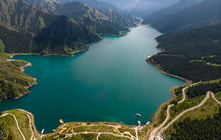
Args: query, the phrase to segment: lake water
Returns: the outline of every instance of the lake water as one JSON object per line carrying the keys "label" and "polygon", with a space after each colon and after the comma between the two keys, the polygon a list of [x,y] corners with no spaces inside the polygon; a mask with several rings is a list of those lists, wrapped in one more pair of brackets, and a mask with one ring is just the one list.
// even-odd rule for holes
{"label": "lake water", "polygon": [[136,124],[136,119],[135,114],[139,112],[142,116],[140,119],[143,125],[148,121],[151,121],[151,117],[160,105],[171,98],[170,89],[172,87],[185,84],[185,82],[181,80],[162,74],[153,66],[145,62],[146,57],[159,52],[155,48],[157,44],[154,39],[161,34],[151,27],[141,26],[132,28],[128,35],[121,37],[103,35],[104,40],[94,43],[87,44],[92,48],[88,51],[77,53],[74,57],[58,56],[49,56],[25,55],[14,56],[15,59],[20,59],[28,61],[32,63],[32,67],[26,67],[25,73],[37,79],[38,84],[31,88],[31,93],[17,100],[6,100],[0,102],[0,110],[7,110],[17,108],[22,108],[34,114],[36,126],[39,131],[44,128],[46,132],[50,132],[59,125],[58,120],[62,118],[65,122],[76,121],[113,121],[128,124]]}

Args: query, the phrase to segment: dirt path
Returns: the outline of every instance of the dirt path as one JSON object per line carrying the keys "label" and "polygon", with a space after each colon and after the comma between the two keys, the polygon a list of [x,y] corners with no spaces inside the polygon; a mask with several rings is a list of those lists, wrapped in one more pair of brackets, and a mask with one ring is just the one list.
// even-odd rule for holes
{"label": "dirt path", "polygon": [[85,131],[87,132],[77,132],[71,133],[75,135],[80,134],[98,134],[97,139],[99,139],[100,134],[107,134],[114,135],[114,136],[127,138],[133,140],[134,140],[134,139],[128,136],[126,136],[119,134],[121,135],[109,132],[89,132]]}
{"label": "dirt path", "polygon": [[[169,105],[168,104],[167,111],[167,116],[163,123],[158,127],[153,129],[151,133],[150,132],[149,140],[154,140],[154,138],[158,130],[160,130],[166,123],[169,119],[170,118],[170,114],[169,111],[170,113],[170,108],[175,105],[173,104]],[[178,102],[178,104],[184,102],[186,98],[186,94],[185,91],[186,89],[199,83],[201,83],[199,82],[197,83],[195,83],[189,86],[186,86],[186,87],[182,89],[183,99],[182,100]]]}
{"label": "dirt path", "polygon": [[96,139],[99,140],[100,133],[98,133],[98,135]]}
{"label": "dirt path", "polygon": [[136,140],[140,140],[138,138],[137,127],[135,127]]}
{"label": "dirt path", "polygon": [[208,100],[210,96],[210,92],[207,92],[207,94],[203,101],[199,104],[198,105],[188,109],[179,114],[171,121],[163,128],[155,135],[158,135],[162,133],[164,132],[162,131],[164,131],[172,124],[183,115],[187,112],[193,110],[202,106],[207,100],[207,98]]}
{"label": "dirt path", "polygon": [[3,117],[9,115],[13,116],[15,120],[17,127],[22,136],[24,140],[26,140],[25,136],[24,135],[20,129],[19,125],[18,124],[17,118],[15,117],[16,116],[10,113],[6,113],[0,116],[1,117]]}
{"label": "dirt path", "polygon": [[221,101],[220,103],[215,97],[213,92],[208,91],[206,96],[202,102],[198,105],[188,109],[184,111],[175,117],[172,121],[167,124],[167,126],[165,126],[162,130],[157,133],[158,136],[160,133],[164,133],[162,132],[164,131],[173,123],[178,119],[184,114],[189,111],[193,110],[202,106],[207,100],[210,96],[211,93],[212,98],[220,105],[221,105]]}
{"label": "dirt path", "polygon": [[35,127],[34,122],[33,115],[27,111],[20,109],[18,110],[24,113],[28,116],[29,120],[29,125],[32,133],[31,140],[36,140],[35,135]]}
{"label": "dirt path", "polygon": [[220,105],[221,105],[221,102],[220,102],[215,98],[214,93],[211,92],[211,95],[214,100]]}

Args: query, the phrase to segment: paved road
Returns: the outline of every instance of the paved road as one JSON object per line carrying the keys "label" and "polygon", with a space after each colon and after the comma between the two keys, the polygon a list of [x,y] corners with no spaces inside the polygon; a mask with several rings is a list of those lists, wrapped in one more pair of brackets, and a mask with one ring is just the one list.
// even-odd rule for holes
{"label": "paved road", "polygon": [[18,124],[17,118],[15,117],[16,116],[10,113],[6,113],[0,116],[1,117],[3,117],[9,115],[13,116],[15,120],[17,127],[22,136],[24,140],[26,140],[24,136],[24,135],[20,129],[20,128]]}
{"label": "paved road", "polygon": [[35,136],[35,132],[34,128],[35,128],[34,124],[34,120],[31,113],[27,111],[20,109],[18,110],[24,113],[28,116],[29,120],[29,125],[32,132],[31,140],[36,140]]}
{"label": "paved road", "polygon": [[178,119],[187,112],[193,110],[202,106],[207,100],[210,96],[210,92],[207,92],[207,94],[203,101],[198,105],[188,109],[179,114],[171,121],[163,128],[155,135],[160,135],[158,134],[163,133],[164,129],[165,130]]}
{"label": "paved road", "polygon": [[178,102],[178,104],[184,102],[186,98],[186,94],[185,91],[186,89],[200,83],[202,82],[198,82],[196,83],[195,83],[185,87],[185,88],[182,89],[183,99],[182,100]]}
{"label": "paved road", "polygon": [[211,92],[212,98],[220,105],[221,105],[221,101],[220,103],[214,96],[214,93]]}
{"label": "paved road", "polygon": [[135,127],[136,140],[140,140],[138,138],[137,127]]}
{"label": "paved road", "polygon": [[[151,133],[150,132],[149,140],[154,140],[154,138],[158,130],[162,128],[166,123],[169,119],[170,117],[170,108],[175,105],[173,104],[169,105],[168,104],[167,111],[167,116],[163,123],[158,127],[153,129]],[[184,102],[186,98],[185,90],[188,88],[197,84],[200,83],[200,82],[196,83],[195,83],[189,86],[186,86],[186,87],[182,89],[183,99],[182,100],[178,102],[178,104]]]}
{"label": "paved road", "polygon": [[98,133],[98,135],[96,139],[99,140],[100,133]]}

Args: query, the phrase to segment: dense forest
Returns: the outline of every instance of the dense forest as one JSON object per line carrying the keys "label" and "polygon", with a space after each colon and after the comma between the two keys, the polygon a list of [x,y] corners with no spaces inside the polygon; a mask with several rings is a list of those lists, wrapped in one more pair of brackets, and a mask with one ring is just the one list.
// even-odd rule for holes
{"label": "dense forest", "polygon": [[221,138],[220,131],[221,133],[221,112],[221,108],[219,112],[219,113],[214,115],[212,118],[208,118],[204,120],[198,120],[196,119],[192,120],[189,118],[187,118],[180,122],[172,124],[173,131],[172,131],[169,139],[172,140],[178,140],[184,139],[189,140],[187,139],[201,140],[199,139],[208,140],[220,140]]}
{"label": "dense forest", "polygon": [[159,43],[157,48],[163,51],[157,54],[146,60],[149,62],[158,65],[158,67],[168,73],[180,76],[187,79],[191,80],[194,82],[200,81],[204,81],[221,78],[221,67],[220,63],[221,53],[221,24],[214,26],[210,26],[192,30],[187,32],[179,33],[174,33],[166,34],[156,38]]}
{"label": "dense forest", "polygon": [[5,46],[4,51],[10,53],[24,53],[37,52],[37,47],[35,43],[33,42],[33,38],[31,34],[26,32],[19,32],[7,29],[6,27],[0,25],[0,38],[2,39]]}
{"label": "dense forest", "polygon": [[[12,53],[39,53],[43,55],[50,54],[58,54],[73,55],[73,52],[85,50],[90,48],[83,42],[90,42],[97,41],[102,39],[97,33],[106,34],[113,34],[118,36],[122,35],[120,31],[129,31],[125,26],[136,26],[136,22],[139,22],[139,20],[133,16],[128,14],[121,14],[117,11],[112,10],[103,8],[99,11],[88,6],[82,3],[75,2],[64,4],[59,3],[55,1],[46,0],[26,1],[39,6],[32,5],[27,3],[23,0],[12,0],[10,1],[0,1],[0,25],[1,31],[0,38],[5,45],[5,52]],[[44,7],[37,7],[42,6]]]}
{"label": "dense forest", "polygon": [[0,38],[3,42],[5,46],[5,52],[10,53],[39,53],[43,55],[52,54],[58,54],[73,55],[73,52],[78,51],[89,49],[87,45],[83,44],[84,42],[93,41],[97,41],[102,39],[97,33],[87,29],[86,27],[78,23],[74,20],[66,16],[60,16],[50,13],[44,9],[25,3],[23,0],[17,0],[19,1],[12,0],[14,1],[0,1],[0,9],[2,9],[0,12]]}
{"label": "dense forest", "polygon": [[186,94],[189,98],[193,98],[197,96],[204,95],[206,95],[207,91],[212,91],[210,92],[216,93],[221,91],[221,81],[220,81],[216,83],[201,83],[195,86],[191,87],[188,88],[188,90]]}
{"label": "dense forest", "polygon": [[[163,52],[161,52],[147,59],[147,61],[158,66],[162,70],[170,74],[177,75],[186,79],[192,80],[194,82],[203,81],[207,81],[215,79],[219,79],[221,76],[221,24],[214,26],[208,26],[180,33],[171,33],[165,34],[156,38],[159,43],[160,44],[156,47]],[[167,131],[168,133],[168,139],[221,139],[219,134],[220,130],[221,121],[220,120],[221,114],[219,111],[219,114],[215,114],[214,117],[201,120],[186,118],[182,121],[175,122]],[[189,87],[186,94],[189,99],[194,99],[199,96],[204,95],[209,91],[216,93],[221,91],[221,84],[220,80],[215,82],[203,82],[194,86]],[[176,90],[175,94],[178,95],[181,93],[182,87],[181,87]]]}

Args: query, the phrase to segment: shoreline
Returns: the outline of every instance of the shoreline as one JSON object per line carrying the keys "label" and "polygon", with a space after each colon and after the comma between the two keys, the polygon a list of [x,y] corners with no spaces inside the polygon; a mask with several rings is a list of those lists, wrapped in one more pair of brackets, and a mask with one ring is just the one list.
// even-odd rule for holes
{"label": "shoreline", "polygon": [[38,136],[39,138],[39,134],[40,134],[36,127],[35,123],[34,119],[35,121],[34,116],[32,113],[22,109],[18,109],[18,111],[20,111],[26,114],[28,117],[30,121],[29,122],[30,128],[32,132],[32,133],[34,136]]}
{"label": "shoreline", "polygon": [[[158,71],[159,71],[164,74],[172,77],[177,78],[186,82],[185,86],[186,85],[188,85],[192,83],[192,81],[184,78],[176,75],[170,74],[164,71],[160,68],[159,67],[157,64],[152,64],[154,63],[149,62],[146,60],[145,59],[146,62],[156,67]],[[150,55],[149,59],[151,57]]]}
{"label": "shoreline", "polygon": [[[152,65],[156,66],[157,69],[162,73],[166,75],[180,79],[186,82],[186,84],[187,84],[191,83],[191,81],[187,79],[174,75],[167,73],[161,69],[160,69],[158,65],[154,64],[151,64],[153,63],[146,61],[148,60],[144,60],[148,63]],[[90,49],[89,47],[89,49],[81,50],[73,52],[73,56],[68,55],[56,54],[51,54],[43,55],[41,56],[57,55],[72,57],[73,57],[75,53],[86,51]],[[17,54],[12,54],[12,58],[15,55],[39,55],[41,54],[33,53],[19,53]],[[37,84],[36,80],[37,82],[37,79],[35,78],[33,78],[34,82],[30,84],[30,85],[26,87],[27,89],[32,87],[33,86]],[[31,66],[31,63],[30,62],[27,64],[23,67],[22,66],[23,71],[21,72],[24,72],[24,68],[28,66]],[[158,48],[157,47],[159,44],[159,43],[155,38],[155,40],[157,43],[156,50],[157,49],[162,52],[164,50],[162,50]],[[128,126],[129,127],[131,127],[135,125],[122,124]],[[30,94],[30,91],[26,93],[22,95],[22,96],[28,94],[29,92]],[[112,122],[115,123],[123,125],[120,123],[116,122]],[[162,103],[159,107],[163,104],[166,103],[165,101],[164,103]],[[157,112],[156,110],[153,114],[153,115]],[[147,126],[146,123],[145,125],[141,125],[143,126]],[[154,54],[150,56],[148,57],[150,57],[154,55],[156,54]],[[99,123],[97,122],[91,122],[94,123]],[[80,122],[83,123],[87,123],[85,122]],[[21,96],[18,97],[19,99]],[[171,88],[170,91],[172,91]],[[172,99],[171,97],[170,101]],[[149,125],[152,126],[152,124]],[[151,121],[152,123],[152,118]],[[158,109],[159,109],[158,107],[157,111]],[[103,122],[105,122],[104,120]]]}
{"label": "shoreline", "polygon": [[[176,75],[170,74],[166,72],[159,67],[159,65],[155,64],[152,63],[147,60],[148,59],[157,54],[153,54],[153,55],[148,56],[146,60],[145,61],[150,64],[156,67],[157,69],[157,70],[166,75],[177,78],[186,82],[186,85],[188,85],[192,83],[192,80],[189,80],[187,79]],[[156,38],[154,40],[156,41],[157,45],[155,48],[161,52],[164,52],[166,50],[159,48],[158,49],[159,44],[160,44]]]}
{"label": "shoreline", "polygon": [[[57,53],[51,54],[46,54],[42,55],[39,53],[17,53],[11,54],[10,58],[12,58],[16,55],[31,55],[44,56],[60,55],[61,56],[73,57],[74,55],[75,54],[79,52],[83,52],[88,50],[91,48],[89,47],[88,49],[80,50],[72,52],[71,51],[71,55],[65,54],[55,54]],[[19,59],[14,59],[17,60]]]}
{"label": "shoreline", "polygon": [[[37,79],[32,77],[33,81],[32,83],[29,83],[29,85],[24,87],[26,90],[27,88],[27,91],[23,93],[20,93],[18,97],[12,98],[14,99],[18,99],[23,96],[28,94],[32,92],[28,90],[30,89],[28,88],[34,87],[32,86],[37,85]],[[25,74],[24,71],[26,70],[24,68],[29,66],[29,67],[33,65],[29,62],[27,64],[21,67],[21,72]]]}

